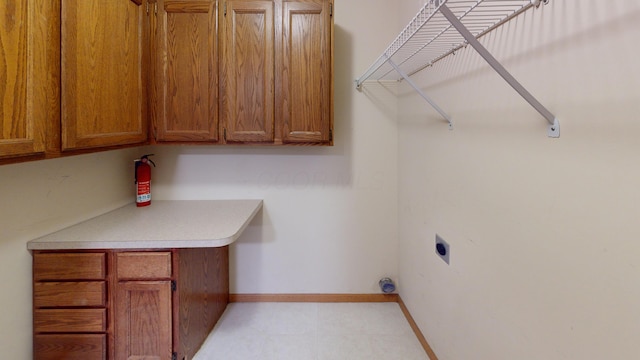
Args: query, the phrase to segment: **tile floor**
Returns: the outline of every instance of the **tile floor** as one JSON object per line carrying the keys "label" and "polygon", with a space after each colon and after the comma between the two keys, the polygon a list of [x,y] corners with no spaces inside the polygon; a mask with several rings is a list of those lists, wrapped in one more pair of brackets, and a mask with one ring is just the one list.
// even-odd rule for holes
{"label": "tile floor", "polygon": [[429,360],[397,303],[231,303],[193,360],[391,360]]}

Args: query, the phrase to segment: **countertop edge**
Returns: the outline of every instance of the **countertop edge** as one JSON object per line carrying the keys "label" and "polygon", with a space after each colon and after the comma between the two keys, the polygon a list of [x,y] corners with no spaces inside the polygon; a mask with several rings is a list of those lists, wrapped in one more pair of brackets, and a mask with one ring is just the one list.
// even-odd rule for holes
{"label": "countertop edge", "polygon": [[164,240],[134,241],[128,241],[108,242],[108,244],[104,242],[36,242],[32,244],[28,244],[27,249],[31,251],[62,250],[95,250],[118,249],[166,249],[222,247],[232,244],[237,239],[228,238],[223,239],[207,240],[190,240],[186,241]]}
{"label": "countertop edge", "polygon": [[[153,239],[121,240],[102,240],[98,239],[94,240],[89,239],[85,240],[75,240],[37,241],[41,238],[35,239],[27,242],[27,250],[32,251],[79,250],[120,249],[161,249],[221,247],[230,245],[238,239],[263,207],[263,200],[259,199],[238,199],[238,201],[246,201],[248,200],[257,202],[250,214],[245,213],[240,219],[243,219],[242,223],[233,231],[229,232],[220,237],[209,239],[203,236],[203,238],[183,239]],[[80,225],[84,223],[116,211],[120,211],[130,205],[130,204],[117,209],[106,212],[91,219],[79,222],[67,228]],[[182,203],[190,201],[191,200],[175,200]],[[221,203],[235,200],[220,200]],[[215,202],[218,200],[204,200]],[[48,235],[41,237],[45,239]],[[201,200],[192,200],[200,202]],[[164,200],[168,202],[172,200]]]}

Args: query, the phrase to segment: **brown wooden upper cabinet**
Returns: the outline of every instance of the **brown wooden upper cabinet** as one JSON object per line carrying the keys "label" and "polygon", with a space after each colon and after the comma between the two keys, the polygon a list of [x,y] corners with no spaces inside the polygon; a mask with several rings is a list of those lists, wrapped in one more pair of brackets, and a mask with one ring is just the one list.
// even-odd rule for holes
{"label": "brown wooden upper cabinet", "polygon": [[68,150],[143,143],[147,140],[147,81],[145,64],[148,60],[147,40],[145,35],[147,27],[146,5],[139,0],[61,0],[61,58],[62,150]]}
{"label": "brown wooden upper cabinet", "polygon": [[43,0],[38,1],[28,0],[0,0],[0,65],[0,159],[10,157],[30,155],[43,155],[47,148],[47,132],[59,123],[59,106],[58,93],[55,79],[59,66],[57,58],[59,47],[56,28],[60,24],[53,14],[58,10],[55,2]]}
{"label": "brown wooden upper cabinet", "polygon": [[331,145],[333,122],[333,0],[0,0],[0,99],[0,163],[42,158],[147,143],[152,128],[151,142],[213,143],[226,144],[292,144]]}
{"label": "brown wooden upper cabinet", "polygon": [[151,98],[155,140],[159,142],[205,142],[227,144],[332,144],[333,111],[332,98],[333,37],[332,0],[221,0],[157,0],[157,17],[151,23],[154,42],[152,53],[157,53],[152,78],[154,82]]}

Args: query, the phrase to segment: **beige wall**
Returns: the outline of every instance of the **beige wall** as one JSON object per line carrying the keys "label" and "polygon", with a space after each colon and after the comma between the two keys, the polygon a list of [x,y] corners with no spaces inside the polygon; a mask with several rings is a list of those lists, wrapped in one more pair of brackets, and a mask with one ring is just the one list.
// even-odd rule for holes
{"label": "beige wall", "polygon": [[0,166],[0,252],[0,283],[2,287],[0,294],[0,347],[4,359],[32,359],[32,283],[31,256],[26,247],[27,241],[116,208],[134,200],[133,175],[133,159],[141,155],[136,148],[67,158]]}
{"label": "beige wall", "polygon": [[[638,357],[640,284],[638,272],[640,261],[640,168],[638,164],[640,129],[640,52],[635,44],[640,36],[640,2],[627,0],[597,1],[551,0],[549,4],[520,17],[481,40],[485,45],[561,122],[561,138],[546,138],[546,122],[468,47],[413,78],[454,118],[455,129],[448,132],[446,123],[404,84],[399,90],[399,181],[400,287],[403,298],[441,360],[490,359],[630,359]],[[437,232],[451,245],[451,263],[448,267],[434,253],[434,237]]]}

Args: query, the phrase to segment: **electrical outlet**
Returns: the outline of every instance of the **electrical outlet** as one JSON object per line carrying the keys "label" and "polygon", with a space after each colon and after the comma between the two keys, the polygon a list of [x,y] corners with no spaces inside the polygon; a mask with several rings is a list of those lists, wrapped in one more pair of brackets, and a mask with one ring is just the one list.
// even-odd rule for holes
{"label": "electrical outlet", "polygon": [[437,234],[436,233],[435,246],[436,254],[449,266],[450,247],[448,243]]}

